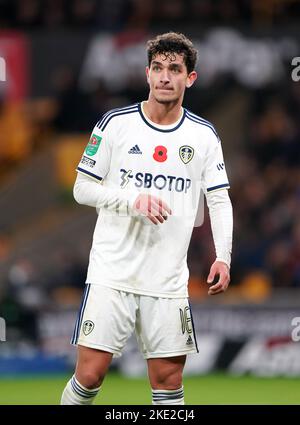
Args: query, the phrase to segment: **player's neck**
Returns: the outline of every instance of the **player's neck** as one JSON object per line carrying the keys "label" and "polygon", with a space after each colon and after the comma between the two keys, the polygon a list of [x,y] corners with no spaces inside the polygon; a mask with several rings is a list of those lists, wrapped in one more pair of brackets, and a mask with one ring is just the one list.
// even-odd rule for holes
{"label": "player's neck", "polygon": [[174,123],[178,121],[182,114],[182,107],[181,103],[172,103],[162,104],[157,102],[156,100],[149,97],[149,99],[143,102],[143,111],[149,119],[153,122],[157,124],[164,125],[169,125]]}

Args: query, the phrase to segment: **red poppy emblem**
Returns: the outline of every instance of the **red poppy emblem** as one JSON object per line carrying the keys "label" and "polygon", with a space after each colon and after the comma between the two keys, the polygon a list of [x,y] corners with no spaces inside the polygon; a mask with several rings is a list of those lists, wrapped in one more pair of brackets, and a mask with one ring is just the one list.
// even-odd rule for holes
{"label": "red poppy emblem", "polygon": [[154,151],[153,157],[155,161],[162,162],[166,161],[167,157],[167,148],[163,146],[157,146]]}

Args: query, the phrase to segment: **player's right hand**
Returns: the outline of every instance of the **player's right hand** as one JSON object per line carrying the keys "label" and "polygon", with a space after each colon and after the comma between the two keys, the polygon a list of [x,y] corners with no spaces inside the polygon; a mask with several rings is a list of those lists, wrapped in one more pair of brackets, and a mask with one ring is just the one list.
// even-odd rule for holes
{"label": "player's right hand", "polygon": [[159,223],[163,223],[167,220],[167,216],[172,214],[171,210],[167,204],[159,198],[153,195],[147,194],[140,194],[137,198],[134,203],[133,208],[136,211],[140,214],[146,216],[150,221],[156,225]]}

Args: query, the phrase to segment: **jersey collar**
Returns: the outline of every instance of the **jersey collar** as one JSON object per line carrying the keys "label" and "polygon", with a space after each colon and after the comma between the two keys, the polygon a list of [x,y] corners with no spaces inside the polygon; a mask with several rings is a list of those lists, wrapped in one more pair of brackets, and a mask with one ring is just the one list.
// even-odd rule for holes
{"label": "jersey collar", "polygon": [[184,120],[186,115],[186,111],[185,108],[182,108],[182,114],[178,121],[172,124],[168,125],[160,125],[150,120],[146,115],[143,110],[143,106],[141,101],[138,105],[138,109],[141,116],[143,120],[148,126],[157,131],[164,132],[171,132],[177,130],[182,124]]}

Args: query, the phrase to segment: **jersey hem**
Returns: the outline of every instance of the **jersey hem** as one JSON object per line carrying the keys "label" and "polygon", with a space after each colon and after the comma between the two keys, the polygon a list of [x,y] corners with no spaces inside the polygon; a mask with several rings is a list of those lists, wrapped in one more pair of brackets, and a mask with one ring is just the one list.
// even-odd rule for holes
{"label": "jersey hem", "polygon": [[188,292],[186,290],[186,293],[182,294],[173,294],[161,292],[155,292],[144,290],[140,290],[124,286],[117,285],[112,283],[98,283],[89,279],[86,282],[86,284],[98,285],[125,292],[132,293],[137,295],[150,296],[156,298],[163,298],[180,299],[184,299],[189,298]]}

